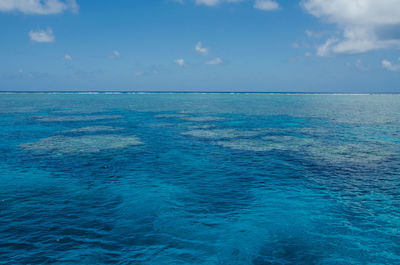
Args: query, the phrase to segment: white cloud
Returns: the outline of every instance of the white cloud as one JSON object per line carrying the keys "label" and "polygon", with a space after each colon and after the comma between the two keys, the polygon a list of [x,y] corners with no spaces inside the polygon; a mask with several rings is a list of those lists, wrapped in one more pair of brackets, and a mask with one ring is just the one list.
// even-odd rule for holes
{"label": "white cloud", "polygon": [[202,46],[202,42],[198,42],[195,46],[195,50],[199,53],[203,55],[209,54],[208,53],[208,49]]}
{"label": "white cloud", "polygon": [[111,59],[115,59],[120,57],[121,56],[119,51],[118,50],[114,50],[116,51],[113,51],[112,55],[109,55],[108,58]]}
{"label": "white cloud", "polygon": [[185,63],[184,59],[176,59],[175,62],[177,64],[180,66],[184,66],[185,64]]}
{"label": "white cloud", "polygon": [[78,12],[79,8],[75,0],[64,0],[66,1],[58,0],[0,0],[0,12],[14,12],[12,11],[21,12],[27,14],[47,15],[54,14],[58,14],[63,12],[69,10],[74,13]]}
{"label": "white cloud", "polygon": [[199,5],[214,6],[218,5],[222,3],[234,3],[242,1],[243,0],[198,0],[194,1]]}
{"label": "white cloud", "polygon": [[386,69],[390,71],[400,71],[400,63],[398,64],[393,63],[385,59],[386,60],[382,60],[382,66]]}
{"label": "white cloud", "polygon": [[280,9],[279,5],[276,1],[272,0],[256,0],[254,4],[254,8],[261,10],[267,11],[271,11]]}
{"label": "white cloud", "polygon": [[72,60],[72,56],[70,54],[66,54],[64,57],[65,60]]}
{"label": "white cloud", "polygon": [[324,44],[320,45],[317,49],[317,55],[320,56],[326,56],[330,55],[332,48],[333,45],[338,42],[338,40],[334,38],[330,38],[332,39],[328,39]]}
{"label": "white cloud", "polygon": [[43,30],[33,31],[32,29],[29,33],[29,35],[30,39],[35,42],[45,42],[47,43],[54,42],[55,38],[52,29],[48,28],[49,29]]}
{"label": "white cloud", "polygon": [[[253,7],[260,10],[269,11],[276,10],[280,9],[279,4],[275,1],[277,0],[255,0]],[[221,4],[228,3],[234,3],[245,2],[249,0],[194,0],[194,2],[198,5],[202,5],[212,7],[217,6]],[[168,0],[171,1],[183,4],[186,2],[184,0]]]}
{"label": "white cloud", "polygon": [[328,1],[324,0],[302,0],[301,5],[308,13],[329,23],[335,24],[342,32],[342,37],[332,36],[323,44],[318,49],[317,54],[321,56],[332,54],[349,53],[347,54],[358,53],[362,53],[379,49],[385,49],[400,48],[400,39],[398,36],[398,29],[400,25],[400,5],[399,0],[332,0]]}
{"label": "white cloud", "polygon": [[135,72],[134,75],[137,76],[142,76],[143,74],[143,72]]}
{"label": "white cloud", "polygon": [[293,42],[291,46],[293,47],[291,48],[298,49],[300,48],[300,44],[298,42],[294,42],[294,44]]}
{"label": "white cloud", "polygon": [[354,65],[358,70],[363,71],[367,71],[370,69],[366,66],[365,66],[361,59],[358,59],[354,64]]}
{"label": "white cloud", "polygon": [[219,57],[218,57],[214,59],[206,62],[205,64],[212,65],[217,65],[223,63],[222,59]]}
{"label": "white cloud", "polygon": [[324,31],[312,31],[307,29],[306,31],[305,29],[305,35],[306,33],[307,37],[312,38],[322,38],[324,36],[332,34],[332,32]]}

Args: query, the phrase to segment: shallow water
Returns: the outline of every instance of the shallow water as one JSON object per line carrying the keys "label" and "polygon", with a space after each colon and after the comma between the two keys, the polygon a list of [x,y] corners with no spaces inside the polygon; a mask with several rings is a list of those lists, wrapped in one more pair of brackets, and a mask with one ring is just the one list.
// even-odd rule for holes
{"label": "shallow water", "polygon": [[400,95],[337,95],[199,94],[63,94],[2,94],[0,101],[0,264],[291,264],[400,264]]}

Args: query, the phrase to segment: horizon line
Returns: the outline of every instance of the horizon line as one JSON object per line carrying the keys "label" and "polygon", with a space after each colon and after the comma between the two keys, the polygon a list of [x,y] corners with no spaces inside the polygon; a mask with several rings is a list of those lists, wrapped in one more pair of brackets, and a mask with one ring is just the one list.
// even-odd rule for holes
{"label": "horizon line", "polygon": [[11,91],[5,90],[0,92],[0,94],[265,94],[294,95],[399,95],[400,92],[362,92],[364,93],[356,92],[289,92],[282,92],[250,91],[173,91],[175,90],[167,91],[138,91],[134,90],[130,91],[98,91],[94,90],[82,91],[72,91],[68,90],[52,91],[48,90],[42,91],[39,90],[35,91],[27,91],[23,90],[19,91]]}

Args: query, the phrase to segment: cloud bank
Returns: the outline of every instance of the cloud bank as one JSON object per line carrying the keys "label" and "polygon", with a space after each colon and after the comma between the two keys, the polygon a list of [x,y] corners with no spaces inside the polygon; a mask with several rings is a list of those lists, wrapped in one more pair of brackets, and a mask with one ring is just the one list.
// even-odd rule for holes
{"label": "cloud bank", "polygon": [[206,62],[205,64],[212,65],[217,65],[223,63],[222,59],[219,57],[218,57],[214,59]]}
{"label": "cloud bank", "polygon": [[279,5],[276,1],[270,0],[256,0],[254,4],[254,8],[261,10],[268,11],[278,10],[280,9]]}
{"label": "cloud bank", "polygon": [[64,0],[66,1],[58,0],[0,0],[0,12],[20,12],[25,14],[38,15],[46,15],[59,14],[64,12],[68,10],[76,14],[80,9],[75,0]]}
{"label": "cloud bank", "polygon": [[328,23],[336,25],[341,31],[342,36],[331,36],[318,48],[317,53],[320,56],[326,56],[332,54],[351,54],[362,53],[374,50],[400,48],[400,4],[398,0],[332,0],[328,1],[324,0],[303,0],[300,5],[310,14]]}
{"label": "cloud bank", "polygon": [[35,31],[31,30],[29,33],[29,38],[30,36],[31,41],[45,43],[49,43],[54,42],[55,38],[52,29],[49,28],[45,30],[41,30]]}
{"label": "cloud bank", "polygon": [[[400,63],[398,64],[393,63],[385,59],[385,60],[382,61],[382,66],[386,69],[390,71],[400,71]],[[400,57],[399,60],[400,62]]]}
{"label": "cloud bank", "polygon": [[113,59],[120,58],[121,55],[119,51],[118,50],[114,50],[112,54],[108,56],[109,59]]}
{"label": "cloud bank", "polygon": [[208,53],[208,49],[202,46],[202,42],[198,42],[195,46],[195,51],[203,55],[209,54]]}
{"label": "cloud bank", "polygon": [[218,5],[222,3],[234,3],[242,1],[243,0],[198,0],[194,1],[199,5],[214,6]]}
{"label": "cloud bank", "polygon": [[185,63],[184,59],[177,59],[176,58],[175,63],[180,66],[184,66],[185,64]]}

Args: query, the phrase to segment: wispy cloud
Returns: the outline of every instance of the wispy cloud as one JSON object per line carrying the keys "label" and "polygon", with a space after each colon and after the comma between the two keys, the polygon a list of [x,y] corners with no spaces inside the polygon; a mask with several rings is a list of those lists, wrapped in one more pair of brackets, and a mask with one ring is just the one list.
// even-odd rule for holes
{"label": "wispy cloud", "polygon": [[346,66],[354,68],[360,71],[363,71],[364,72],[369,70],[369,67],[365,65],[361,59],[358,59],[354,62],[348,62],[347,61]]}
{"label": "wispy cloud", "polygon": [[175,63],[180,66],[184,66],[185,64],[185,63],[184,59],[177,59],[176,58]]}
{"label": "wispy cloud", "polygon": [[168,68],[162,65],[151,65],[143,69],[138,69],[137,71],[133,72],[133,75],[137,77],[145,77],[163,74],[169,73],[170,71]]}
{"label": "wispy cloud", "polygon": [[[271,11],[280,9],[280,7],[277,1],[275,0],[255,0],[254,3],[253,7],[257,9],[267,11]],[[195,4],[200,5],[211,7],[214,7],[223,4],[230,4],[234,3],[245,2],[249,0],[194,0]],[[182,4],[186,3],[185,2],[184,0],[169,0],[175,2]]]}
{"label": "wispy cloud", "polygon": [[335,38],[329,38],[324,44],[320,45],[317,49],[317,55],[320,56],[327,56],[331,54],[332,50],[332,46],[336,44],[339,40]]}
{"label": "wispy cloud", "polygon": [[310,38],[314,38],[318,39],[328,35],[331,35],[335,32],[323,31],[313,31],[308,29],[306,30],[305,31],[306,36]]}
{"label": "wispy cloud", "polygon": [[40,15],[46,15],[59,14],[64,12],[68,10],[76,14],[79,10],[79,7],[75,0],[64,0],[66,1],[58,0],[0,0],[0,12],[20,12],[25,14]]}
{"label": "wispy cloud", "polygon": [[73,73],[72,72],[71,78],[74,79],[95,79],[99,77],[100,76],[105,74],[105,71],[100,69],[97,69],[93,70],[79,70]]}
{"label": "wispy cloud", "polygon": [[72,60],[72,56],[69,54],[65,54],[64,57],[65,60]]}
{"label": "wispy cloud", "polygon": [[169,0],[172,2],[179,3],[180,4],[184,4],[184,0]]}
{"label": "wispy cloud", "polygon": [[361,61],[363,60],[359,59],[357,61],[356,59],[355,66],[356,68],[361,71],[367,71],[370,69]]}
{"label": "wispy cloud", "polygon": [[119,51],[118,50],[114,50],[116,51],[113,51],[112,55],[109,55],[108,58],[111,59],[115,59],[120,57],[121,56]]}
{"label": "wispy cloud", "polygon": [[223,63],[222,59],[219,57],[218,57],[214,59],[206,62],[205,64],[212,65],[217,65]]}
{"label": "wispy cloud", "polygon": [[29,36],[31,40],[35,42],[48,43],[54,42],[55,38],[53,32],[51,28],[47,28],[46,30],[41,30],[35,31],[31,30],[29,33]]}
{"label": "wispy cloud", "polygon": [[214,6],[218,5],[222,3],[234,3],[244,1],[242,0],[195,0],[195,3],[199,5]]}
{"label": "wispy cloud", "polygon": [[254,4],[254,8],[265,11],[271,11],[278,10],[280,9],[279,5],[276,1],[272,0],[256,0]]}
{"label": "wispy cloud", "polygon": [[[396,64],[397,63],[392,63],[392,62],[385,59],[386,60],[382,60],[382,66],[386,69],[390,71],[400,71],[400,63]],[[400,62],[400,57],[399,60]]]}
{"label": "wispy cloud", "polygon": [[[342,36],[332,35],[318,48],[318,56],[326,56],[332,54],[341,54],[346,53],[348,54],[361,53],[379,49],[387,49],[400,48],[400,39],[398,35],[398,29],[400,26],[400,3],[396,0],[359,0],[355,1],[339,0],[302,0],[301,5],[308,13],[329,23],[336,25],[341,32]],[[312,31],[307,34],[311,35]]]}
{"label": "wispy cloud", "polygon": [[51,75],[51,74],[44,72],[40,72],[30,71],[32,72],[27,71],[27,72],[22,69],[18,69],[18,71],[16,72],[6,73],[0,74],[0,78],[8,79],[13,80],[22,80],[35,79],[33,80],[45,79],[49,78]]}
{"label": "wispy cloud", "polygon": [[209,54],[208,53],[208,49],[202,46],[202,42],[198,42],[195,46],[195,51],[203,55]]}

